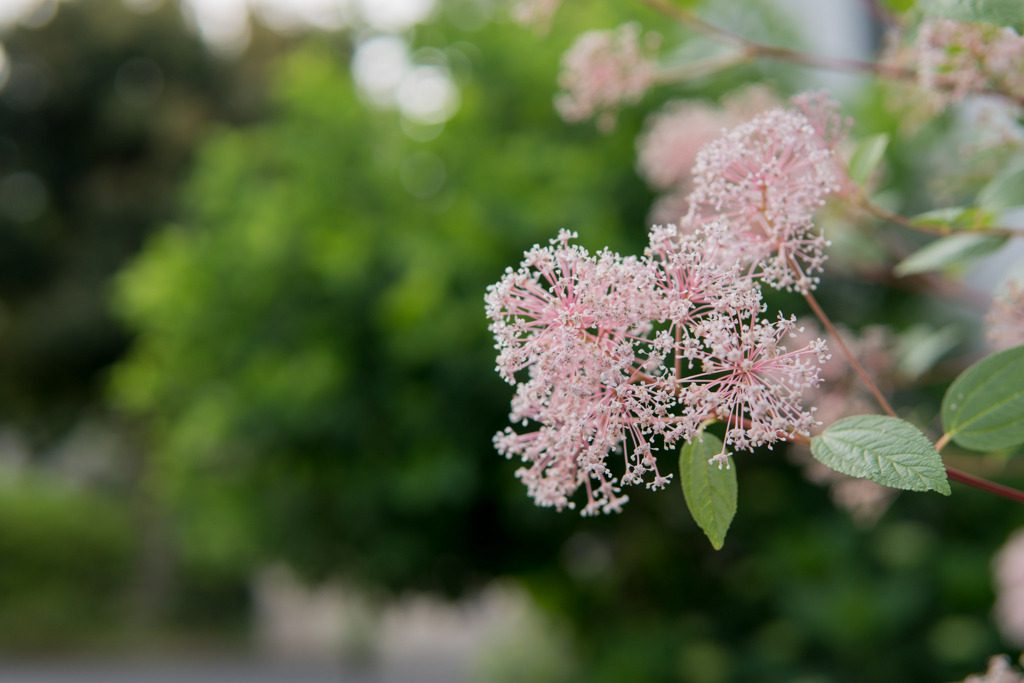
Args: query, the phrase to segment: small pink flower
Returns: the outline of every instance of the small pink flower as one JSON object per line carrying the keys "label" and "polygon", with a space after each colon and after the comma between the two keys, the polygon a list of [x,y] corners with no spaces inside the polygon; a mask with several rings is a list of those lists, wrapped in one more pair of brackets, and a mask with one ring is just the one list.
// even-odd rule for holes
{"label": "small pink flower", "polygon": [[[518,388],[509,419],[527,426],[537,425],[535,431],[519,434],[507,429],[495,437],[496,448],[507,457],[518,456],[526,463],[517,473],[538,505],[574,508],[570,498],[580,486],[587,490],[586,514],[615,511],[627,500],[605,461],[609,453],[621,452],[624,462],[623,484],[638,484],[649,471],[654,476],[647,486],[660,489],[670,478],[659,474],[650,438],[673,426],[669,413],[678,400],[660,379],[666,374],[659,355],[667,350],[650,340],[651,278],[648,263],[604,251],[594,256],[569,241],[576,235],[563,231],[550,247],[536,247],[528,252],[519,270],[510,270],[486,293],[487,309],[497,344],[499,373]],[[529,377],[518,381],[516,374],[525,369]]]}
{"label": "small pink flower", "polygon": [[614,117],[620,105],[637,103],[653,84],[656,67],[653,57],[641,46],[639,25],[630,22],[614,30],[585,32],[562,57],[559,85],[565,91],[556,96],[555,105],[562,118],[569,122],[579,122],[603,113],[599,123],[604,129],[614,125]]}

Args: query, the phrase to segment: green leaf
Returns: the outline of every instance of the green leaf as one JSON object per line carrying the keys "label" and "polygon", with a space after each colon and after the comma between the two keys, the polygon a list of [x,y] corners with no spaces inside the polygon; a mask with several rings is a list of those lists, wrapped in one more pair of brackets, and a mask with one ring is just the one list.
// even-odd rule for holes
{"label": "green leaf", "polygon": [[884,157],[890,139],[888,133],[880,133],[861,139],[858,143],[850,159],[848,171],[850,178],[859,185],[863,185],[875,171]]}
{"label": "green leaf", "polygon": [[986,227],[992,225],[996,217],[996,213],[977,207],[969,206],[967,207],[949,207],[937,209],[920,214],[910,219],[915,223],[926,226],[944,227],[952,230],[972,230]]}
{"label": "green leaf", "polygon": [[918,491],[934,490],[944,495],[951,494],[942,458],[927,437],[916,426],[898,418],[874,415],[865,415],[846,418],[833,424],[820,435],[812,439],[811,450],[815,459],[834,470],[851,476],[865,478],[889,487]]}
{"label": "green leaf", "polygon": [[935,240],[903,260],[894,267],[894,273],[901,277],[942,269],[986,255],[998,249],[1007,241],[1007,237],[975,234],[955,234]]}
{"label": "green leaf", "polygon": [[[1015,166],[1000,173],[978,192],[977,199],[977,204],[984,209],[995,212],[1018,206],[1024,205],[1024,166]],[[1024,2],[1019,5],[1024,9]]]}
{"label": "green leaf", "polygon": [[1024,346],[1019,346],[990,356],[976,363],[963,372],[949,387],[943,399],[942,412],[943,427],[955,443],[965,448],[982,452],[998,450],[1024,443]]}
{"label": "green leaf", "polygon": [[708,463],[710,459],[723,451],[722,441],[713,435],[705,433],[700,440],[687,443],[680,449],[680,478],[686,503],[694,519],[708,537],[716,550],[721,549],[726,533],[737,510],[737,481],[733,467],[724,468]]}
{"label": "green leaf", "polygon": [[923,11],[926,16],[947,18],[967,22],[984,22],[1001,26],[1011,26],[1019,31],[1024,28],[1024,4],[1019,0],[918,0],[918,5]]}

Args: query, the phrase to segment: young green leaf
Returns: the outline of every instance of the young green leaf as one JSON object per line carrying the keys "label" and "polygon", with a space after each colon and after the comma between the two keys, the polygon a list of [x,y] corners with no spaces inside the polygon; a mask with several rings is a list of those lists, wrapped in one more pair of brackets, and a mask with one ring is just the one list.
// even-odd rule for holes
{"label": "young green leaf", "polygon": [[704,433],[699,441],[687,442],[680,450],[680,478],[686,503],[694,519],[708,537],[715,549],[721,549],[727,531],[736,512],[738,491],[735,471],[732,467],[724,468],[709,463],[710,459],[722,452],[723,444],[716,436]]}
{"label": "young green leaf", "polygon": [[[1024,204],[1024,166],[1014,166],[1000,173],[977,193],[977,204],[988,211],[1000,211]],[[1024,12],[1024,3],[1020,3],[1020,6]]]}
{"label": "young green leaf", "polygon": [[903,260],[894,267],[894,273],[901,277],[939,270],[986,255],[1000,248],[1007,241],[1007,237],[975,234],[957,234],[941,238],[930,243]]}
{"label": "young green leaf", "polygon": [[958,325],[951,324],[939,329],[934,329],[921,323],[910,328],[900,335],[897,346],[897,368],[901,375],[915,380],[932,368],[942,357],[956,346],[963,339]]}
{"label": "young green leaf", "polygon": [[911,221],[918,225],[941,227],[959,231],[983,228],[993,224],[997,213],[975,206],[956,206],[954,207],[946,207],[925,212],[912,217]]}
{"label": "young green leaf", "polygon": [[811,448],[813,457],[830,468],[851,476],[865,478],[889,487],[918,491],[934,490],[944,495],[951,494],[942,458],[927,437],[916,426],[898,418],[875,415],[862,415],[843,419],[833,424],[820,435],[812,439]]}
{"label": "young green leaf", "polygon": [[1024,443],[1024,346],[1019,346],[987,357],[968,368],[950,385],[944,396],[941,412],[943,427],[955,443],[965,448],[982,452],[998,450]]}
{"label": "young green leaf", "polygon": [[850,177],[857,185],[863,185],[875,171],[881,162],[889,142],[889,135],[884,132],[861,139],[858,143],[850,159],[848,171]]}

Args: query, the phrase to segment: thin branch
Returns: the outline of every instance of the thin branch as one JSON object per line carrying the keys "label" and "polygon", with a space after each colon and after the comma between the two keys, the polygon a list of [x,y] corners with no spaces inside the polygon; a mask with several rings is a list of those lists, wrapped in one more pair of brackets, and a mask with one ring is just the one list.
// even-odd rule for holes
{"label": "thin branch", "polygon": [[754,54],[748,50],[743,50],[736,52],[731,52],[680,65],[662,68],[655,75],[654,82],[659,85],[686,82],[714,74],[732,67],[747,63],[754,59]]}
{"label": "thin branch", "polygon": [[896,413],[866,372],[844,341],[838,331],[812,294],[808,292],[803,295],[814,313],[822,323],[839,346],[855,371],[871,392],[879,404],[889,416],[896,417]]}
{"label": "thin branch", "polygon": [[876,62],[814,54],[777,46],[771,46],[751,41],[749,47],[757,56],[809,67],[829,70],[880,76],[891,80],[912,81],[916,79],[916,72],[912,70]]}
{"label": "thin branch", "polygon": [[960,233],[965,233],[1009,237],[1024,237],[1024,229],[1005,227],[982,227],[966,229],[957,229],[950,226],[937,226],[918,223],[901,215],[892,212],[872,202],[861,193],[852,199],[854,204],[877,218],[906,228],[925,233],[943,236]]}

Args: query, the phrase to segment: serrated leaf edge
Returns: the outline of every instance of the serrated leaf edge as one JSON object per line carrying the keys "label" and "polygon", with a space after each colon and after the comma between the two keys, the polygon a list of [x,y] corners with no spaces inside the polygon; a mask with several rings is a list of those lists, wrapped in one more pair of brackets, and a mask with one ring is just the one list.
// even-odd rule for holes
{"label": "serrated leaf edge", "polygon": [[[815,459],[831,469],[855,478],[865,478],[885,487],[920,492],[935,491],[943,495],[951,495],[947,474],[941,456],[927,437],[913,424],[901,419],[879,416],[853,416],[836,422],[822,433],[812,439],[812,455]],[[938,469],[942,477],[928,477],[920,472],[926,468],[911,468],[904,464],[888,460],[884,461],[903,479],[912,479],[917,482],[923,483],[925,487],[899,486],[877,480],[874,476],[882,477],[882,459],[874,455],[876,471],[868,475],[857,474],[849,467],[845,467],[846,459],[836,458],[839,467],[822,460],[814,447],[816,442],[833,452],[836,450],[828,445],[830,439],[861,453],[872,454],[869,450],[838,438],[833,430],[847,420],[852,420],[865,417],[877,417],[881,419],[899,421],[901,427],[908,427],[914,429],[923,441],[933,449],[938,460]],[[854,427],[840,427],[839,433],[856,431],[876,434],[876,430]],[[912,472],[914,477],[906,477],[900,473],[901,468],[908,473]],[[871,457],[860,457],[863,462],[870,462]],[[898,455],[915,455],[912,451]]]}

